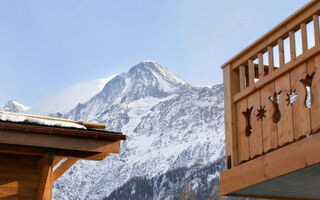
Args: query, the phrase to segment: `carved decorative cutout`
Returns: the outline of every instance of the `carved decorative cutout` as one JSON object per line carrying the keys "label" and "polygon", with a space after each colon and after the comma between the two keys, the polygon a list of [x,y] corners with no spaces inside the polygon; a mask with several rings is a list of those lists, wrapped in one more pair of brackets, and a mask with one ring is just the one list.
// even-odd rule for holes
{"label": "carved decorative cutout", "polygon": [[252,109],[253,111],[253,106],[249,108],[247,108],[245,112],[243,112],[241,113],[245,116],[246,124],[246,131],[245,129],[246,133],[246,137],[247,136],[249,137],[253,131],[252,128],[250,121],[251,115]]}
{"label": "carved decorative cutout", "polygon": [[313,77],[314,77],[315,72],[314,71],[311,75],[307,74],[305,79],[301,79],[300,82],[303,83],[303,84],[305,88],[306,93],[305,100],[305,106],[309,108],[313,105],[314,101],[314,97],[311,89]]}
{"label": "carved decorative cutout", "polygon": [[287,105],[291,104],[297,101],[296,100],[296,99],[298,95],[297,96],[296,89],[292,90],[290,90],[290,92],[286,94],[287,96],[287,100],[286,98]]}
{"label": "carved decorative cutout", "polygon": [[258,121],[261,120],[266,117],[265,115],[266,111],[265,106],[260,106],[260,107],[257,111],[257,115],[256,116],[258,119]]}
{"label": "carved decorative cutout", "polygon": [[273,112],[272,119],[274,123],[278,123],[280,121],[281,117],[281,113],[279,109],[279,105],[280,95],[282,91],[281,91],[277,93],[275,92],[273,96],[269,97],[270,101],[272,102],[273,108]]}

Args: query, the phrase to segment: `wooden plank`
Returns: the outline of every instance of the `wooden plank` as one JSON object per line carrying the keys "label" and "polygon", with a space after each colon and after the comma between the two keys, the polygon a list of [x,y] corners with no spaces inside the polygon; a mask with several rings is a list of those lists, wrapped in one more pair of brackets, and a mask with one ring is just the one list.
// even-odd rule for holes
{"label": "wooden plank", "polygon": [[262,53],[258,53],[258,68],[259,78],[263,78],[261,77],[265,76],[265,71],[263,61],[263,55]]}
{"label": "wooden plank", "polygon": [[254,56],[259,52],[263,51],[267,46],[273,44],[279,38],[287,34],[289,30],[295,29],[301,23],[307,21],[311,18],[313,14],[318,12],[320,9],[320,1],[310,1],[310,3],[305,6],[277,26],[261,37],[252,44],[221,66],[223,68],[231,63],[232,65],[232,69],[236,69],[238,67],[243,63]]}
{"label": "wooden plank", "polygon": [[70,168],[79,160],[74,158],[73,158],[69,158],[63,162],[59,167],[58,165],[58,168],[53,171],[52,178],[52,183],[53,183],[60,177]]}
{"label": "wooden plank", "polygon": [[239,87],[239,76],[236,72],[231,70],[231,67],[227,67],[223,69],[224,91],[224,115],[225,123],[226,157],[226,162],[228,158],[229,155],[231,158],[231,167],[237,166],[239,161],[238,160],[238,143],[236,122],[236,107],[234,103],[232,102],[232,98],[235,93],[239,92],[240,88]]}
{"label": "wooden plank", "polygon": [[276,80],[275,83],[275,90],[278,94],[281,91],[279,102],[279,108],[281,115],[280,121],[277,123],[278,129],[278,141],[280,146],[282,146],[288,143],[293,141],[293,132],[292,111],[292,106],[291,104],[287,105],[286,96],[287,93],[290,92],[290,78],[289,74],[286,74]]}
{"label": "wooden plank", "polygon": [[278,38],[278,42],[279,56],[279,64],[281,68],[285,63],[284,50],[284,43],[282,38],[280,38],[279,40]]}
{"label": "wooden plank", "polygon": [[246,97],[251,93],[260,88],[273,81],[277,78],[281,76],[294,68],[298,66],[303,62],[320,53],[320,46],[316,46],[312,48],[305,53],[301,54],[300,56],[296,58],[295,62],[290,62],[285,65],[285,67],[280,68],[275,71],[274,71],[272,76],[267,76],[263,79],[257,82],[254,86],[250,86],[244,89],[243,91],[239,92],[233,96],[233,102],[237,103],[236,102]]}
{"label": "wooden plank", "polygon": [[318,55],[313,58],[313,59],[308,60],[307,65],[307,71],[310,76],[313,73],[315,73],[313,79],[312,83],[311,90],[313,97],[314,100],[312,105],[311,106],[311,111],[310,109],[311,115],[311,119],[312,133],[318,132],[320,129],[320,55]]}
{"label": "wooden plank", "polygon": [[291,62],[295,60],[296,56],[296,52],[295,37],[295,33],[294,31],[290,31],[289,33],[290,47],[290,58]]}
{"label": "wooden plank", "polygon": [[120,153],[120,141],[116,141],[100,140],[77,137],[73,137],[60,135],[50,135],[38,133],[28,133],[21,131],[13,131],[1,130],[0,139],[0,143],[21,145],[30,146],[49,148],[54,148],[58,149],[71,150],[83,151],[92,152],[103,153],[101,152],[110,153]]}
{"label": "wooden plank", "polygon": [[64,158],[61,156],[55,156],[53,160],[53,162],[52,166],[54,167]]}
{"label": "wooden plank", "polygon": [[40,182],[38,188],[38,192],[37,199],[40,200],[51,200],[52,198],[52,182],[51,178],[52,170],[52,166],[53,162],[54,154],[48,153],[40,160],[39,164],[41,168],[41,175]]}
{"label": "wooden plank", "polygon": [[310,134],[311,130],[310,118],[310,114],[309,110],[306,106],[305,102],[306,92],[305,88],[301,82],[301,79],[305,78],[307,71],[306,64],[304,63],[290,72],[290,76],[292,92],[297,93],[296,100],[293,104],[292,102],[293,122],[293,126],[294,136],[296,140],[308,134]]}
{"label": "wooden plank", "polygon": [[239,75],[240,87],[240,91],[244,89],[245,87],[245,80],[246,82],[245,77],[245,68],[244,66],[240,66],[239,69]]}
{"label": "wooden plank", "polygon": [[274,59],[273,52],[273,48],[274,47],[270,46],[266,49],[268,49],[268,58],[269,70],[269,74],[273,72],[274,68]]}
{"label": "wooden plank", "polygon": [[250,186],[255,185],[292,172],[320,163],[320,156],[319,158],[320,150],[320,134],[315,134],[310,138],[304,138],[298,141],[284,147],[271,152],[265,155],[252,160],[238,166],[230,170],[220,173],[220,195],[225,196]]}
{"label": "wooden plank", "polygon": [[313,15],[314,32],[315,41],[315,45],[319,45],[320,44],[320,40],[319,25],[319,17],[316,13],[316,15]]}
{"label": "wooden plank", "polygon": [[303,53],[307,51],[308,50],[307,37],[306,25],[307,24],[303,23],[301,24],[300,25],[301,32],[302,46],[302,51]]}
{"label": "wooden plank", "polygon": [[274,109],[271,101],[269,98],[273,96],[275,91],[274,88],[274,82],[272,82],[267,85],[261,89],[261,105],[266,107],[265,108],[265,112],[266,110],[265,117],[262,121],[263,137],[263,143],[264,151],[265,153],[275,149],[278,148],[278,141],[277,124],[273,122],[272,117]]}
{"label": "wooden plank", "polygon": [[258,113],[258,109],[260,109],[260,104],[261,106],[260,99],[260,90],[257,91],[249,96],[248,99],[248,108],[254,107],[253,108],[251,116],[251,124],[253,131],[249,138],[250,148],[250,158],[253,158],[257,156],[262,154],[263,150],[263,145],[262,141],[263,135],[262,124],[262,120],[258,120],[258,116],[257,118]]}
{"label": "wooden plank", "polygon": [[239,160],[240,164],[241,162],[249,160],[250,156],[250,147],[249,138],[250,137],[246,136],[246,122],[243,112],[245,112],[247,108],[247,99],[244,99],[236,103],[237,111],[236,110],[237,115],[237,120],[238,134],[239,142],[238,140],[239,146]]}
{"label": "wooden plank", "polygon": [[254,84],[255,72],[254,64],[252,59],[249,59],[248,62],[249,79],[249,86]]}

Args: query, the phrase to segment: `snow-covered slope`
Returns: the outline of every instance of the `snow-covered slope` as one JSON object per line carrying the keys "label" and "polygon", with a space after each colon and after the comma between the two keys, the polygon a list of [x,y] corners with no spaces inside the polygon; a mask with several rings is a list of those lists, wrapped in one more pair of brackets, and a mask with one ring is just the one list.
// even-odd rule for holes
{"label": "snow-covered slope", "polygon": [[[92,121],[106,124],[108,129],[122,132],[128,135],[128,140],[122,143],[120,155],[113,155],[100,162],[80,161],[56,182],[54,189],[54,199],[104,199],[129,181],[137,177],[142,177],[146,179],[156,179],[166,173],[181,168],[193,168],[193,166],[210,166],[223,157],[224,149],[223,104],[223,85],[217,85],[211,88],[205,87],[192,87],[165,68],[155,62],[145,61],[131,68],[129,72],[118,75],[106,84],[102,91],[83,104],[79,104],[70,112],[63,116],[70,119],[85,121]],[[154,199],[175,199],[176,194],[164,193],[158,191]],[[210,180],[216,179],[217,171],[213,171],[210,175]]]}
{"label": "snow-covered slope", "polygon": [[61,113],[63,114],[68,112],[78,104],[83,103],[87,101],[102,90],[106,83],[117,75],[113,75],[106,78],[99,79],[92,81],[81,83],[76,84],[64,89],[45,99],[45,100],[34,105],[27,112],[31,114],[42,115],[52,115],[56,116],[55,113]]}
{"label": "snow-covered slope", "polygon": [[2,110],[7,112],[11,112],[20,113],[25,112],[31,107],[25,106],[17,101],[11,100],[3,107],[3,109]]}

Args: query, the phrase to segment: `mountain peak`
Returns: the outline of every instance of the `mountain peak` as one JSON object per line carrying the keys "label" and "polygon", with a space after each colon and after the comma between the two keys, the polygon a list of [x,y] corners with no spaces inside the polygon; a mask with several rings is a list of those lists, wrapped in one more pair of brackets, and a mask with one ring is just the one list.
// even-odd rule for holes
{"label": "mountain peak", "polygon": [[181,84],[185,85],[187,83],[184,81],[175,74],[168,69],[164,67],[158,63],[154,61],[148,60],[144,61],[143,61],[131,68],[129,71],[131,74],[140,70],[143,71],[150,71],[155,77],[160,78],[160,77],[172,83],[177,84]]}
{"label": "mountain peak", "polygon": [[22,105],[22,104],[17,101],[13,100],[9,100],[7,104],[3,107],[3,110],[7,112],[13,112],[17,113],[24,112],[30,108],[27,106]]}

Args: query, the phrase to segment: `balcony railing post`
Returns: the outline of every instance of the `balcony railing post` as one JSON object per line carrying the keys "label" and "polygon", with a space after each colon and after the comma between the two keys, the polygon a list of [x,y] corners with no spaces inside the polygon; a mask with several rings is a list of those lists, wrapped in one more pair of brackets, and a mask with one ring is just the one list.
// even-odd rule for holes
{"label": "balcony railing post", "polygon": [[224,100],[225,114],[224,112],[225,120],[225,129],[226,153],[226,162],[227,166],[230,165],[230,160],[228,164],[228,157],[230,158],[231,155],[231,167],[234,167],[238,165],[238,149],[237,128],[236,123],[237,125],[236,112],[236,106],[234,102],[233,101],[233,95],[240,91],[239,84],[239,73],[231,69],[231,65],[230,64],[223,69],[224,89]]}

